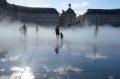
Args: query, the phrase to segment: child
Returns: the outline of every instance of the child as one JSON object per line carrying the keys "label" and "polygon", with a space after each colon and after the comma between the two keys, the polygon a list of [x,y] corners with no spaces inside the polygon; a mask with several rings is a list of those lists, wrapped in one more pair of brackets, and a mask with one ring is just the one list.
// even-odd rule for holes
{"label": "child", "polygon": [[63,39],[64,35],[63,37],[62,31],[61,33],[60,36],[61,34],[61,39]]}

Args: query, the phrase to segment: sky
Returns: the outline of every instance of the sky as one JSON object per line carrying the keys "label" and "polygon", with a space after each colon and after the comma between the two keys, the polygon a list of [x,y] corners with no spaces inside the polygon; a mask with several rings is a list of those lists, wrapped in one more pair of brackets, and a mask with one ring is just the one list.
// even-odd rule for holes
{"label": "sky", "polygon": [[73,10],[74,10],[78,17],[78,15],[80,15],[84,14],[88,9],[114,9],[118,8],[116,9],[120,8],[120,0],[7,0],[9,3],[19,5],[31,7],[49,7],[56,8],[59,13],[63,12],[62,11],[62,9],[66,11],[68,9],[68,5],[70,2],[72,6],[71,6]]}

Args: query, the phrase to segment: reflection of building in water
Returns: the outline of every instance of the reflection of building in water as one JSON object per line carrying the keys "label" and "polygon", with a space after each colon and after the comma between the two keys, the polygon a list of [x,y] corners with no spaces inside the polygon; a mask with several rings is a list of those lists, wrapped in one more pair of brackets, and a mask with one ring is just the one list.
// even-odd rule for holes
{"label": "reflection of building in water", "polygon": [[76,12],[75,14],[74,10],[71,9],[71,4],[69,4],[69,7],[67,11],[65,11],[63,10],[61,15],[60,16],[60,26],[62,26],[69,25],[67,26],[72,25],[76,24]]}
{"label": "reflection of building in water", "polygon": [[18,20],[24,23],[33,23],[41,25],[58,25],[59,23],[59,14],[55,8],[38,8],[28,7],[16,5],[7,3],[7,1],[5,0],[0,0],[0,21],[4,18],[8,18],[9,16],[9,19],[14,20],[12,21]]}
{"label": "reflection of building in water", "polygon": [[115,26],[120,26],[120,9],[88,9],[84,16],[85,20],[85,21],[89,23],[89,25],[103,25],[107,24]]}

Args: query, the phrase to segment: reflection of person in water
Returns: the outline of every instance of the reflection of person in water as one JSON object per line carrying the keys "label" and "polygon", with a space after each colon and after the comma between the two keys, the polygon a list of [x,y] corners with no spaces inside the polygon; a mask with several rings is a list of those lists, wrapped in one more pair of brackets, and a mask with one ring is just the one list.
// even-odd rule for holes
{"label": "reflection of person in water", "polygon": [[98,27],[97,25],[94,31],[94,35],[93,36],[94,38],[98,36],[97,35],[99,31]]}
{"label": "reflection of person in water", "polygon": [[56,34],[56,38],[59,39],[59,33],[60,35],[59,27],[58,25],[55,29]]}
{"label": "reflection of person in water", "polygon": [[57,38],[55,50],[56,54],[60,53],[59,52],[59,40]]}
{"label": "reflection of person in water", "polygon": [[[61,37],[60,35],[61,39],[59,42],[59,39],[57,39],[56,44],[55,51],[57,55],[59,53],[59,49],[63,46],[63,35],[61,31],[61,35],[60,33]],[[60,43],[60,46],[59,44]]]}
{"label": "reflection of person in water", "polygon": [[97,46],[95,42],[93,45],[93,50],[94,56],[96,56],[97,48]]}

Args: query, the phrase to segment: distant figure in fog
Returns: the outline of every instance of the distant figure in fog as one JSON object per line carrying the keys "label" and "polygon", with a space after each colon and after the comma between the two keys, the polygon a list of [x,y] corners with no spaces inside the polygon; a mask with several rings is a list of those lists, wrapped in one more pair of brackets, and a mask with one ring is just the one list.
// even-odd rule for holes
{"label": "distant figure in fog", "polygon": [[27,32],[27,28],[24,23],[23,30],[25,32]]}
{"label": "distant figure in fog", "polygon": [[22,41],[26,41],[26,39],[27,27],[25,25],[25,24],[19,28],[19,30],[21,34],[21,36],[20,36]]}
{"label": "distant figure in fog", "polygon": [[97,35],[99,31],[98,26],[96,26],[94,32],[93,38],[94,36],[94,38],[98,36]]}
{"label": "distant figure in fog", "polygon": [[27,27],[25,25],[24,23],[24,25],[20,27],[19,31],[23,33],[26,33],[27,31]]}
{"label": "distant figure in fog", "polygon": [[23,33],[23,27],[22,25],[19,29],[20,32]]}
{"label": "distant figure in fog", "polygon": [[38,34],[39,30],[38,25],[36,25],[36,36],[38,36]]}
{"label": "distant figure in fog", "polygon": [[60,35],[59,27],[58,25],[55,29],[56,34],[56,38],[59,39],[59,33]]}
{"label": "distant figure in fog", "polygon": [[23,32],[26,37],[27,29],[27,28],[25,24],[23,26]]}
{"label": "distant figure in fog", "polygon": [[36,25],[36,32],[40,31],[39,30],[38,25]]}

